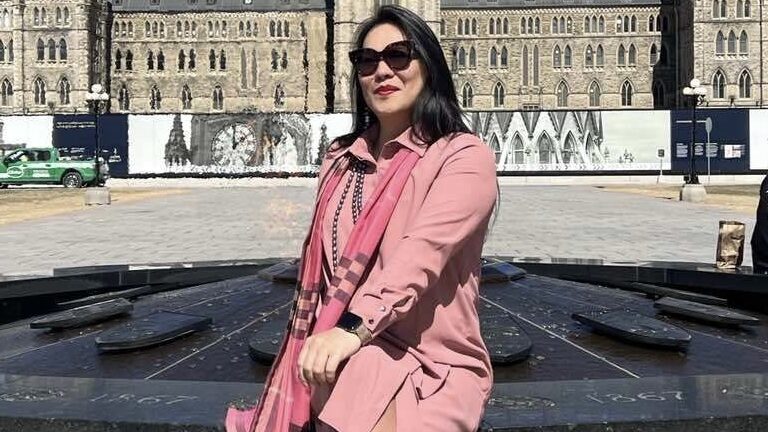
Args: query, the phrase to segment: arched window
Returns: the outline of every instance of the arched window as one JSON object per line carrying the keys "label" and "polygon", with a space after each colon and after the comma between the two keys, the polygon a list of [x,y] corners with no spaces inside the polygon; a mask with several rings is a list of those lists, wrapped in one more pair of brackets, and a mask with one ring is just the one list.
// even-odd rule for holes
{"label": "arched window", "polygon": [[605,20],[603,16],[600,16],[599,18],[598,31],[600,33],[604,33],[605,31]]}
{"label": "arched window", "polygon": [[56,60],[56,45],[53,39],[49,39],[47,44],[48,48],[48,61],[51,62]]}
{"label": "arched window", "polygon": [[495,47],[492,47],[490,51],[489,58],[489,67],[491,68],[495,68],[498,66],[497,59],[498,56],[497,51]]}
{"label": "arched window", "polygon": [[475,35],[477,34],[477,20],[474,18],[472,18],[472,34]]}
{"label": "arched window", "polygon": [[223,104],[224,98],[222,89],[220,85],[215,85],[212,96],[212,108],[215,110],[223,110]]}
{"label": "arched window", "polygon": [[122,68],[122,53],[120,49],[117,49],[115,53],[115,70],[121,70]]}
{"label": "arched window", "polygon": [[562,34],[566,33],[566,24],[565,19],[564,17],[560,17],[559,20],[559,33]]}
{"label": "arched window", "polygon": [[213,72],[216,68],[216,54],[215,52],[212,48],[209,53],[209,69]]}
{"label": "arched window", "polygon": [[716,54],[720,55],[724,54],[725,50],[725,43],[723,34],[720,30],[717,34],[716,39],[715,48]]}
{"label": "arched window", "polygon": [[44,81],[38,76],[34,81],[33,85],[34,99],[34,103],[37,105],[46,105],[46,86]]}
{"label": "arched window", "polygon": [[530,34],[534,34],[535,32],[534,25],[534,21],[532,17],[529,17],[527,21],[527,27],[528,25],[527,33]]}
{"label": "arched window", "polygon": [[489,146],[493,152],[495,156],[495,163],[498,165],[500,162],[502,152],[499,143],[498,137],[494,134],[491,138]]}
{"label": "arched window", "polygon": [[[181,21],[177,21],[176,24],[176,36],[179,38],[181,38],[183,33],[182,32],[182,23]],[[241,24],[242,26],[242,23]]]}
{"label": "arched window", "polygon": [[599,107],[600,105],[601,91],[599,85],[597,81],[593,81],[590,85],[588,90],[589,100],[589,107]]}
{"label": "arched window", "polygon": [[751,4],[750,0],[744,0],[744,9],[743,16],[746,18],[751,17]]}
{"label": "arched window", "polygon": [[187,110],[192,109],[192,96],[191,91],[188,85],[185,84],[182,89],[181,95],[182,107],[183,110]]}
{"label": "arched window", "polygon": [[37,26],[40,25],[40,12],[38,8],[36,7],[34,8],[33,17],[33,25]]}
{"label": "arched window", "polygon": [[648,32],[654,32],[655,20],[654,16],[652,15],[650,15],[648,19]]}
{"label": "arched window", "polygon": [[631,44],[629,49],[628,56],[628,63],[631,67],[636,65],[636,61],[637,53],[634,44]]}
{"label": "arched window", "polygon": [[65,40],[66,39],[61,38],[59,42],[59,60],[63,61],[67,61],[68,57],[67,44]]}
{"label": "arched window", "polygon": [[[509,34],[509,22],[508,18],[505,17],[503,20],[503,33],[505,34]],[[537,21],[538,23],[538,19],[537,17]]]}
{"label": "arched window", "polygon": [[603,67],[604,65],[604,51],[602,45],[598,45],[596,52],[596,66],[599,67]]}
{"label": "arched window", "polygon": [[747,98],[751,98],[751,90],[752,80],[751,76],[747,70],[743,70],[739,77],[739,98],[745,99]]}
{"label": "arched window", "polygon": [[473,89],[469,83],[465,83],[462,89],[462,108],[471,108],[473,105]]}
{"label": "arched window", "polygon": [[162,51],[163,50],[159,50],[156,58],[157,62],[157,69],[161,71],[164,70],[164,55]]}
{"label": "arched window", "polygon": [[194,49],[190,49],[189,53],[188,64],[188,69],[191,70],[195,70],[196,66],[196,54]]}
{"label": "arched window", "polygon": [[539,83],[539,52],[537,44],[533,49],[533,85],[538,87]]}
{"label": "arched window", "polygon": [[8,44],[7,50],[8,54],[7,52],[8,61],[11,63],[13,63],[14,59],[14,52],[13,43],[13,39],[11,39]]}
{"label": "arched window", "polygon": [[632,106],[633,88],[629,81],[624,81],[621,87],[621,106],[627,107]]}
{"label": "arched window", "polygon": [[270,21],[269,26],[269,33],[270,37],[275,37],[276,35],[276,28],[275,23],[274,21]]}
{"label": "arched window", "polygon": [[588,67],[594,67],[594,54],[593,49],[591,45],[586,46],[585,55],[585,66]]}
{"label": "arched window", "polygon": [[463,47],[460,47],[458,51],[458,64],[459,68],[463,68],[466,67],[466,55],[465,51]]}
{"label": "arched window", "polygon": [[584,33],[590,33],[590,19],[588,16],[584,18]]}
{"label": "arched window", "polygon": [[7,78],[2,81],[2,83],[0,86],[0,103],[4,106],[8,106],[12,105],[13,93],[13,88],[11,82]]}
{"label": "arched window", "polygon": [[525,150],[520,135],[515,135],[513,142],[513,164],[525,164]]}
{"label": "arched window", "polygon": [[741,18],[744,16],[743,13],[743,0],[737,0],[736,5],[736,14],[737,18]]}
{"label": "arched window", "polygon": [[60,7],[56,7],[55,14],[55,24],[60,26],[62,17],[62,12]]}
{"label": "arched window", "polygon": [[58,90],[59,98],[60,105],[68,105],[71,103],[70,98],[70,94],[71,88],[69,83],[66,77],[62,77],[60,81]]}
{"label": "arched window", "polygon": [[494,87],[493,96],[494,94],[494,107],[503,107],[504,103],[505,91],[503,85],[498,81]]}
{"label": "arched window", "polygon": [[156,111],[161,109],[161,104],[162,98],[161,93],[157,86],[153,84],[150,91],[150,99],[149,103],[150,105],[150,109]]}
{"label": "arched window", "polygon": [[569,164],[575,162],[574,155],[576,155],[573,135],[568,134],[565,141],[561,154],[562,158],[562,162],[565,164]]}
{"label": "arched window", "polygon": [[748,54],[748,50],[749,44],[748,37],[746,31],[743,30],[740,35],[739,42],[739,51],[741,55],[746,55]]}
{"label": "arched window", "polygon": [[[69,25],[70,23],[70,15],[68,7],[64,7],[63,12],[63,21],[65,25]],[[130,29],[130,33],[132,33],[132,24],[129,24]]]}
{"label": "arched window", "polygon": [[528,52],[528,48],[526,45],[523,49],[521,60],[522,80],[522,86],[528,86],[529,78]]}
{"label": "arched window", "polygon": [[122,85],[119,91],[118,96],[119,110],[126,111],[130,109],[130,99],[128,90],[125,84]]}
{"label": "arched window", "polygon": [[712,7],[713,5],[712,13],[712,17],[715,18],[720,18],[720,0],[713,0]]}
{"label": "arched window", "polygon": [[227,61],[226,58],[226,54],[224,50],[221,50],[220,53],[219,62],[219,66],[220,70],[226,70]]}
{"label": "arched window", "polygon": [[553,68],[560,68],[562,63],[562,56],[560,47],[556,45],[553,52]]}
{"label": "arched window", "polygon": [[557,18],[553,18],[552,20],[551,27],[551,33],[556,34],[560,33],[559,32],[558,20]]}
{"label": "arched window", "polygon": [[736,49],[737,39],[735,33],[732,31],[730,31],[728,37],[727,46],[727,50],[728,54],[734,54],[736,53]]}
{"label": "arched window", "polygon": [[598,21],[597,16],[592,16],[591,21],[591,32],[593,33],[598,32]]}
{"label": "arched window", "polygon": [[133,60],[133,56],[132,51],[128,50],[126,53],[126,70],[131,71],[133,70],[132,65]]}
{"label": "arched window", "polygon": [[5,48],[4,44],[0,39],[0,62],[5,62]]}
{"label": "arched window", "polygon": [[626,33],[630,32],[630,20],[629,16],[624,16],[623,21],[623,32]]}
{"label": "arched window", "polygon": [[147,54],[147,69],[150,70],[154,70],[154,55],[152,51],[150,49]]}
{"label": "arched window", "polygon": [[506,47],[502,47],[500,58],[500,63],[501,67],[505,68],[508,67],[508,51]]}
{"label": "arched window", "polygon": [[653,66],[657,64],[658,62],[658,50],[656,44],[652,44],[650,50],[650,65]]}
{"label": "arched window", "polygon": [[726,18],[727,16],[727,1],[725,0],[720,0],[720,18]]}
{"label": "arched window", "polygon": [[186,63],[186,56],[184,50],[180,50],[178,56],[178,70],[182,71],[185,67]]}
{"label": "arched window", "polygon": [[488,30],[489,34],[494,35],[496,32],[495,19],[493,18],[489,18]]}
{"label": "arched window", "polygon": [[541,32],[541,21],[539,17],[536,17],[534,23],[534,33],[536,34],[540,34]]}
{"label": "arched window", "polygon": [[565,81],[561,81],[558,85],[556,90],[557,102],[557,107],[567,107],[568,105],[569,90],[567,85]]}
{"label": "arched window", "polygon": [[714,75],[712,81],[712,97],[717,99],[721,99],[725,98],[726,79],[722,71],[718,70]]}
{"label": "arched window", "polygon": [[555,153],[554,148],[548,135],[544,134],[540,138],[538,143],[539,163],[542,164],[550,164],[556,161]]}
{"label": "arched window", "polygon": [[285,92],[283,88],[282,84],[277,84],[274,95],[274,104],[276,108],[284,107],[285,103]]}
{"label": "arched window", "polygon": [[637,18],[634,14],[631,18],[631,32],[637,32]]}
{"label": "arched window", "polygon": [[470,47],[469,56],[469,67],[471,68],[475,68],[476,66],[476,52],[474,48],[475,47]]}
{"label": "arched window", "polygon": [[527,26],[525,17],[522,17],[520,21],[520,26],[519,30],[520,34],[525,34],[526,32]]}
{"label": "arched window", "polygon": [[617,62],[619,66],[625,66],[626,64],[626,50],[623,44],[622,43],[619,47],[617,57]]}
{"label": "arched window", "polygon": [[571,47],[567,45],[565,48],[564,53],[564,66],[568,68],[572,67],[572,52]]}

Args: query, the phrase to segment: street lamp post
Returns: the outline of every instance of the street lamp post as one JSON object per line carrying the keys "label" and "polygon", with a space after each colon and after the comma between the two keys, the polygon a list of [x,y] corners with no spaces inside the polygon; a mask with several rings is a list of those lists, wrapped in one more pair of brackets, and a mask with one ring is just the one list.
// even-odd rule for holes
{"label": "street lamp post", "polygon": [[109,94],[106,92],[101,84],[96,83],[91,86],[91,91],[85,94],[85,99],[92,106],[95,117],[95,145],[96,149],[94,161],[94,170],[95,174],[94,187],[86,191],[86,205],[97,204],[110,204],[111,201],[108,189],[100,187],[102,178],[100,164],[101,154],[99,132],[99,117],[102,107],[105,106],[109,98]]}
{"label": "street lamp post", "polygon": [[683,89],[683,95],[688,96],[692,98],[691,123],[691,137],[688,154],[689,158],[689,167],[688,174],[680,194],[680,199],[686,201],[692,201],[696,202],[703,201],[706,195],[705,189],[699,182],[695,164],[695,151],[696,129],[697,122],[696,117],[696,109],[698,105],[702,103],[707,94],[706,88],[702,86],[699,79],[694,78],[690,81],[690,85]]}

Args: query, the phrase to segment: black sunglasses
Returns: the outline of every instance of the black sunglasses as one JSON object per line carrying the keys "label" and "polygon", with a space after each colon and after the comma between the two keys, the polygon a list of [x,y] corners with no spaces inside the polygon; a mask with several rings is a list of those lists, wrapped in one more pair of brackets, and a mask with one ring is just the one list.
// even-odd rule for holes
{"label": "black sunglasses", "polygon": [[408,40],[404,40],[389,44],[380,52],[370,48],[361,48],[349,52],[349,57],[359,76],[367,76],[375,73],[379,63],[382,59],[393,71],[399,71],[408,68],[412,59],[416,57],[416,51],[413,42]]}

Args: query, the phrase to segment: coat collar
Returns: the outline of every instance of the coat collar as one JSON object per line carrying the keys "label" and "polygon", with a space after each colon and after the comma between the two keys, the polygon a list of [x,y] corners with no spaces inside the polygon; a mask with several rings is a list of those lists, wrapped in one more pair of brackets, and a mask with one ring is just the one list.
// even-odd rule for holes
{"label": "coat collar", "polygon": [[[348,146],[329,149],[327,157],[333,159],[337,159],[347,153],[350,153],[359,159],[367,161],[374,164],[376,163],[370,150],[375,144],[376,139],[378,138],[379,128],[378,124],[374,124],[366,130]],[[400,145],[410,149],[421,157],[423,157],[427,148],[427,144],[416,137],[413,133],[413,126],[410,126],[396,138],[384,144],[385,148],[392,145]]]}

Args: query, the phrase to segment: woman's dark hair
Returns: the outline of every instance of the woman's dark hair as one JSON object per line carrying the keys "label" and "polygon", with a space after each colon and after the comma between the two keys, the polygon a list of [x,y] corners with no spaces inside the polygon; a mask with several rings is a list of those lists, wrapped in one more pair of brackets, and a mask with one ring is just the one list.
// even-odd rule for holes
{"label": "woman's dark hair", "polygon": [[[437,37],[425,21],[415,13],[398,5],[386,5],[380,7],[373,16],[362,23],[357,31],[355,48],[362,48],[364,39],[374,26],[384,23],[390,23],[400,28],[408,39],[414,41],[416,57],[423,62],[428,76],[423,90],[417,97],[411,120],[415,137],[430,145],[445,135],[461,132],[471,133],[463,121],[450,70]],[[358,77],[354,72],[350,78],[349,86],[353,112],[353,127],[352,132],[338,139],[340,146],[348,146],[367,129],[378,121],[366,103],[358,83]]]}

